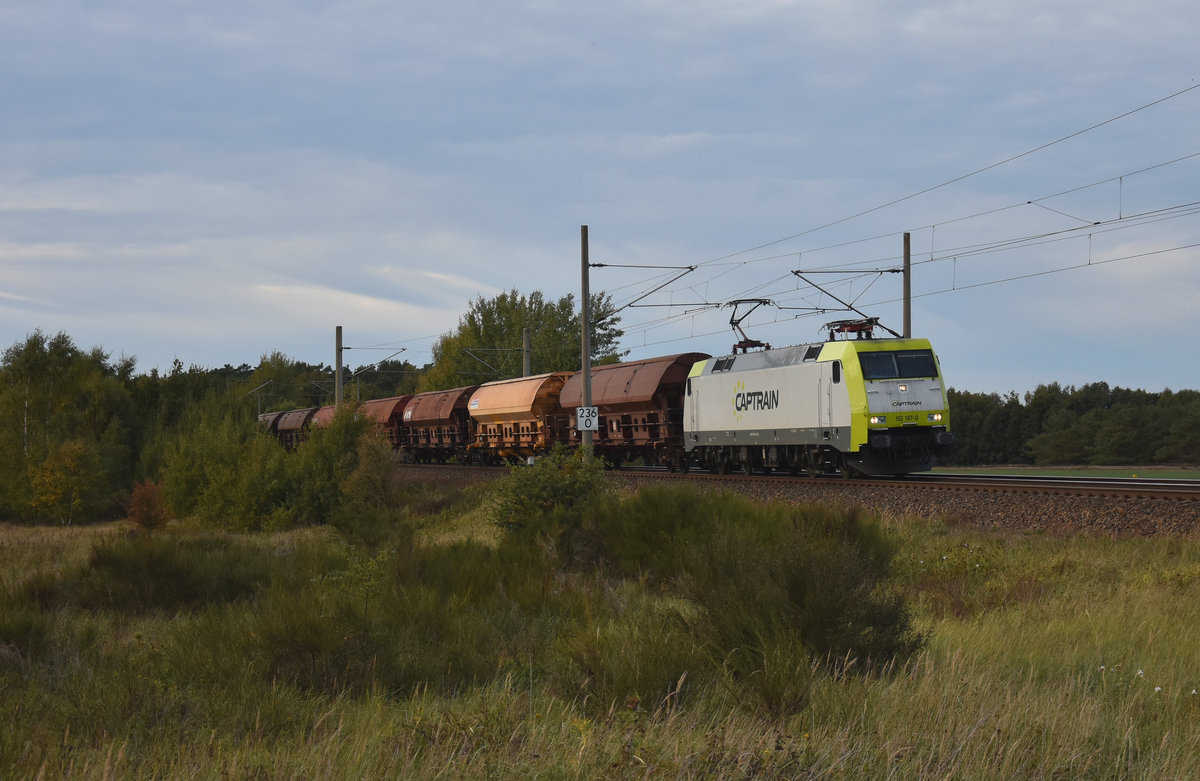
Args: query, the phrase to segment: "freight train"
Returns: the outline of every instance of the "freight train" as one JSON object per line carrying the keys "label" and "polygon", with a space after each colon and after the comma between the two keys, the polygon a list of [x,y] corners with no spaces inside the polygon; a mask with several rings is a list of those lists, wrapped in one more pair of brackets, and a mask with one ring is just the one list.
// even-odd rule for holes
{"label": "freight train", "polygon": [[[869,328],[849,329],[858,339],[836,339],[834,330],[826,342],[715,357],[702,353],[687,353],[593,367],[591,400],[599,416],[593,435],[594,452],[614,466],[636,460],[680,471],[701,467],[720,474],[736,468],[750,474],[775,470],[812,475],[895,475],[929,470],[953,448],[945,386],[936,354],[927,339],[874,339]],[[583,402],[583,373],[557,372],[446,390],[369,401],[359,404],[359,414],[370,417],[407,463],[497,464],[535,458],[559,446],[577,447],[582,442],[576,415]],[[308,428],[332,417],[333,407],[266,413],[259,420],[288,447],[296,447]]]}

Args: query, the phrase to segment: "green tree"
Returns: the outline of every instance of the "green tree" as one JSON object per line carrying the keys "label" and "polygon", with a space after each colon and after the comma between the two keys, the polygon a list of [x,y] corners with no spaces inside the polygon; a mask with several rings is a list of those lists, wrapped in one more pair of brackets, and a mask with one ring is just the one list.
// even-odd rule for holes
{"label": "green tree", "polygon": [[1200,394],[1195,391],[1183,391],[1176,393],[1167,391],[1160,397],[1159,407],[1167,423],[1167,432],[1155,455],[1156,461],[1174,463],[1200,463]]}
{"label": "green tree", "polygon": [[1000,409],[1000,397],[995,394],[982,394],[960,391],[952,388],[947,391],[947,399],[951,414],[951,422],[956,441],[954,450],[946,464],[980,464],[991,463],[991,449],[996,445],[995,434],[991,429],[992,418],[996,410]]}
{"label": "green tree", "polygon": [[256,402],[256,412],[296,409],[319,406],[332,402],[334,390],[334,373],[331,367],[298,362],[278,350],[262,355],[258,366],[247,379],[246,392],[253,392]]}
{"label": "green tree", "polygon": [[1169,425],[1158,409],[1153,406],[1122,404],[1098,415],[1099,421],[1094,434],[1094,447],[1089,462],[1096,465],[1149,464],[1155,462],[1157,453],[1166,439],[1169,429]]}
{"label": "green tree", "polygon": [[[433,347],[433,364],[421,377],[420,390],[437,390],[520,376],[522,367],[522,329],[530,328],[532,374],[580,369],[580,314],[576,311],[575,296],[570,294],[549,302],[539,290],[526,296],[512,290],[489,299],[477,298],[462,317],[456,330],[443,335]],[[624,332],[617,327],[620,318],[612,314],[615,308],[607,292],[591,295],[592,328],[591,341],[593,363],[613,362],[619,358],[618,342]]]}
{"label": "green tree", "polygon": [[119,510],[122,491],[131,484],[133,461],[136,450],[136,413],[130,390],[134,360],[124,357],[114,363],[100,348],[82,352],[62,331],[51,338],[38,331],[5,350],[0,361],[0,444],[6,457],[0,468],[0,505],[7,516],[68,522],[94,519]]}
{"label": "green tree", "polygon": [[422,370],[409,361],[391,360],[384,360],[376,363],[345,371],[345,397],[350,400],[364,401],[381,398],[385,398],[415,393],[419,383]]}
{"label": "green tree", "polygon": [[326,426],[313,428],[295,452],[289,452],[245,414],[237,414],[226,399],[214,397],[196,409],[167,449],[162,480],[162,497],[174,515],[241,531],[327,523],[345,500],[344,487],[357,464],[360,438],[371,435],[369,420],[355,416],[352,405],[344,405]]}
{"label": "green tree", "polygon": [[1038,465],[1061,465],[1086,463],[1091,450],[1094,437],[1094,426],[1097,415],[1094,411],[1082,417],[1064,406],[1054,410],[1047,415],[1042,432],[1031,438],[1028,443],[1028,447]]}

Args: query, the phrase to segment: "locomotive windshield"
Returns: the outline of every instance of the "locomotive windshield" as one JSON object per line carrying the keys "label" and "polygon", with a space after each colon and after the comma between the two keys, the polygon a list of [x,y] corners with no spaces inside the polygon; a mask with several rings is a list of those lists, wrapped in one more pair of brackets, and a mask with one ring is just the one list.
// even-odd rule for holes
{"label": "locomotive windshield", "polygon": [[908,379],[937,377],[937,367],[931,350],[902,350],[900,351],[872,352],[860,352],[858,356],[865,380]]}

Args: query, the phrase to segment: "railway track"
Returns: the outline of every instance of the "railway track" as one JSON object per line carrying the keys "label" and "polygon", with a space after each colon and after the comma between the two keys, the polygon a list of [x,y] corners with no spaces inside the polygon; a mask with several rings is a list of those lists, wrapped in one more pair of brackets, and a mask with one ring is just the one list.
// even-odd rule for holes
{"label": "railway track", "polygon": [[[1141,478],[1132,479],[1058,478],[935,473],[901,478],[846,480],[835,477],[798,477],[782,474],[747,476],[740,474],[717,475],[701,471],[680,474],[661,469],[624,468],[611,473],[631,487],[682,480],[702,488],[741,493],[757,500],[859,507],[893,519],[919,518],[938,519],[952,524],[1025,533],[1098,534],[1117,536],[1200,536],[1200,481]],[[506,468],[477,469],[458,466],[428,467],[402,467],[403,479],[466,482],[480,482],[506,475]]]}
{"label": "railway track", "polygon": [[813,478],[777,473],[748,476],[741,474],[716,475],[708,472],[690,472],[686,474],[671,474],[660,468],[627,467],[618,471],[623,474],[661,475],[669,479],[692,480],[716,483],[740,483],[766,480],[791,482],[799,486],[816,485],[831,487],[861,488],[972,491],[981,492],[1162,499],[1185,501],[1200,501],[1200,480],[1173,480],[1149,478],[1114,478],[960,474],[952,473],[929,473],[893,478],[888,477],[845,480],[831,476]]}
{"label": "railway track", "polygon": [[1200,500],[1200,480],[1178,480],[1147,478],[1110,478],[1042,476],[994,475],[936,473],[903,479],[900,483],[917,487],[932,487],[948,489],[1052,494],[1082,496],[1102,496],[1126,498],[1146,498],[1191,501]]}
{"label": "railway track", "polygon": [[[1145,478],[1116,478],[1004,475],[961,473],[925,473],[900,477],[883,477],[845,480],[835,476],[809,477],[792,475],[780,472],[748,476],[741,473],[719,475],[705,471],[691,471],[687,473],[673,473],[662,467],[634,467],[626,466],[612,472],[618,475],[659,477],[669,480],[687,480],[713,484],[759,484],[763,481],[793,483],[799,486],[819,486],[835,490],[839,487],[862,488],[973,491],[981,492],[1162,499],[1184,501],[1200,501],[1200,480]],[[456,465],[413,465],[405,468],[432,473],[458,474],[465,470],[486,480],[507,473],[507,467],[464,467]]]}

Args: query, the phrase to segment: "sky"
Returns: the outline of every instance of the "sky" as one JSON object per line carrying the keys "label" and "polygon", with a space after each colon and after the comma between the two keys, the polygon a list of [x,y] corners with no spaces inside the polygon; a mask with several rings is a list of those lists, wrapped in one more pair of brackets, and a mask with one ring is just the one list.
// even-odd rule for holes
{"label": "sky", "polygon": [[973,392],[1022,393],[1049,382],[1163,390],[1200,387],[1190,338],[1200,331],[1200,11],[1191,0],[1045,0],[898,2],[879,0],[654,0],[400,3],[381,1],[114,0],[101,3],[0,0],[0,347],[22,342],[32,331],[67,333],[78,346],[136,359],[136,370],[250,364],[275,351],[308,363],[333,365],[338,324],[353,367],[392,357],[424,364],[437,337],[452,330],[473,300],[511,290],[580,297],[582,225],[588,225],[591,287],[617,301],[629,359],[694,351],[725,355],[738,339],[729,324],[738,299],[768,299],[740,323],[748,336],[778,346],[821,341],[824,323],[866,315],[902,331],[901,236],[911,233],[912,334],[932,340],[949,386]]}

